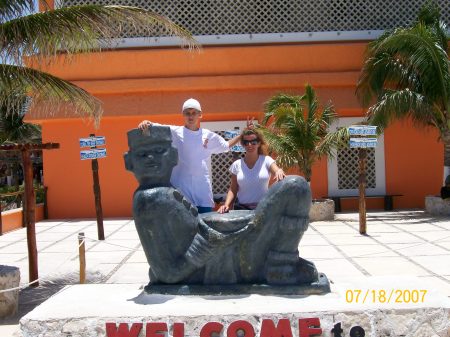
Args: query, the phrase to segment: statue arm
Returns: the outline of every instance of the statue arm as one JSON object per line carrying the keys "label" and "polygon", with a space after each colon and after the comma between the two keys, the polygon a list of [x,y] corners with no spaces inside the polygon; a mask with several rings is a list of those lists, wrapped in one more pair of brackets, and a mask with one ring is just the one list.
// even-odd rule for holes
{"label": "statue arm", "polygon": [[224,248],[230,245],[248,231],[252,229],[253,224],[248,225],[236,232],[224,234],[217,231],[206,224],[198,215],[197,209],[188,202],[179,191],[162,187],[136,192],[134,200],[134,210],[136,226],[150,265],[151,273],[154,277],[151,281],[166,283],[178,283],[189,279],[191,275],[198,271],[208,262],[211,257]]}

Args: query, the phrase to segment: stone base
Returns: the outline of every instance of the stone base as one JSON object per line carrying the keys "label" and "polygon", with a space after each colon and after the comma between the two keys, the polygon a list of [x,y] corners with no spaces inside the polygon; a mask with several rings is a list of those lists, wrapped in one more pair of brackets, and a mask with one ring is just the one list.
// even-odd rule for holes
{"label": "stone base", "polygon": [[[12,316],[17,313],[18,307],[18,303],[19,289],[11,291],[0,292],[0,317],[5,317]],[[20,278],[20,272],[19,268],[11,266],[0,265],[0,290],[3,290],[15,288],[19,286]]]}
{"label": "stone base", "polygon": [[425,199],[425,209],[427,213],[434,215],[450,215],[450,199],[443,199],[439,196],[426,196]]}
{"label": "stone base", "polygon": [[[343,331],[342,336],[350,336],[350,329],[359,330],[359,337],[363,328],[365,336],[414,337],[447,337],[450,326],[450,300],[419,279],[395,276],[387,277],[353,279],[348,283],[333,284],[331,293],[323,295],[297,296],[265,296],[253,294],[226,296],[184,296],[147,294],[136,284],[91,284],[68,286],[22,318],[20,322],[23,335],[29,337],[135,336],[143,337],[151,329],[161,331],[167,328],[169,336],[175,336],[197,337],[208,322],[218,322],[223,336],[228,337],[235,336],[237,327],[243,325],[254,330],[256,337],[260,337],[262,328],[266,328],[265,335],[271,330],[272,323],[282,330],[284,336],[315,336],[332,337],[331,330],[339,323]],[[399,290],[413,292],[423,290],[418,297],[398,296],[395,292]],[[314,324],[321,333],[309,334]],[[209,332],[208,336],[217,330],[217,323]],[[380,291],[386,291],[386,297],[380,296]],[[133,326],[134,332],[130,334],[128,330]],[[116,334],[120,324],[121,333]],[[390,292],[394,290],[394,296],[390,297]],[[180,328],[184,328],[183,334]]]}
{"label": "stone base", "polygon": [[309,214],[310,220],[311,221],[327,221],[334,220],[334,216],[335,214],[334,212],[335,208],[334,201],[330,199],[313,199]]}
{"label": "stone base", "polygon": [[319,272],[319,281],[311,284],[312,285],[259,285],[255,284],[251,285],[244,284],[222,285],[147,285],[144,289],[147,294],[158,294],[181,295],[237,295],[250,294],[273,295],[318,295],[328,293],[330,292],[330,284],[325,274]]}

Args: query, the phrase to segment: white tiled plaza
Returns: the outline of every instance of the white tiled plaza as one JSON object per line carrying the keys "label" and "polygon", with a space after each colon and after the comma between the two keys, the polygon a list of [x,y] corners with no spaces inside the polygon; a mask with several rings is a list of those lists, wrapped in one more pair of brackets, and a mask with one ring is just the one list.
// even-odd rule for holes
{"label": "white tiled plaza", "polygon": [[[450,297],[450,218],[432,217],[421,211],[368,212],[367,223],[367,236],[359,235],[358,213],[338,213],[334,221],[313,222],[301,241],[299,249],[301,256],[314,262],[320,272],[325,273],[332,283],[332,288],[355,280],[387,276],[417,278],[428,283],[432,288],[445,296]],[[20,293],[19,313],[16,317],[0,320],[0,337],[19,336],[18,320],[22,316],[66,285],[79,283],[78,241],[78,233],[85,232],[86,239],[87,283],[123,283],[145,285],[148,281],[148,266],[132,219],[106,219],[104,225],[106,240],[97,241],[97,229],[95,219],[80,220],[53,220],[36,223],[40,285],[36,288],[26,287],[28,280],[28,264],[25,228],[0,236],[0,264],[20,267],[21,284],[24,288]]]}

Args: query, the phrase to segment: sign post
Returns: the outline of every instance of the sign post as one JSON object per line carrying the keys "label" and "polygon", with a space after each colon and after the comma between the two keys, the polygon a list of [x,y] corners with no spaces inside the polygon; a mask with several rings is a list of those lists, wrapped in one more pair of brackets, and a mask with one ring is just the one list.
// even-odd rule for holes
{"label": "sign post", "polygon": [[90,147],[90,150],[84,150],[80,151],[81,160],[86,160],[91,159],[91,163],[93,178],[93,187],[95,203],[96,215],[97,220],[98,240],[105,240],[104,232],[102,207],[101,202],[101,191],[99,181],[99,176],[98,171],[99,167],[97,158],[102,158],[106,157],[106,148],[97,148],[97,146],[105,146],[106,144],[105,137],[101,136],[95,136],[95,134],[90,134],[89,138],[80,138],[80,147]]}
{"label": "sign post", "polygon": [[[366,210],[365,193],[367,181],[366,174],[367,148],[375,148],[377,144],[377,139],[372,137],[366,138],[350,138],[350,148],[358,148],[359,170],[358,186],[359,196],[359,232],[364,235],[367,233],[366,216]],[[376,136],[376,126],[357,125],[348,127],[350,136]]]}

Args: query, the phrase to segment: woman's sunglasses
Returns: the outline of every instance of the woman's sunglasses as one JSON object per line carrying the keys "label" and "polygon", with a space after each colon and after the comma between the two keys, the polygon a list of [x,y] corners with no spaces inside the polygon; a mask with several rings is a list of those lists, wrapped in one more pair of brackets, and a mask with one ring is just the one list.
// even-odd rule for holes
{"label": "woman's sunglasses", "polygon": [[242,143],[245,147],[246,146],[250,144],[253,145],[257,145],[260,141],[258,139],[254,139],[252,140],[243,140]]}

